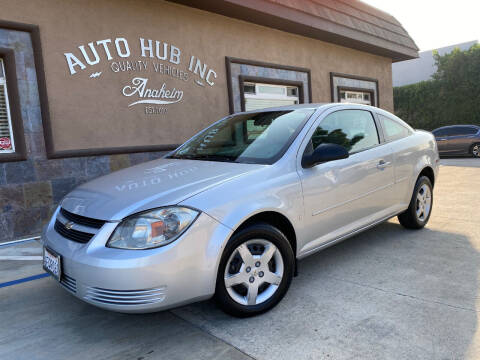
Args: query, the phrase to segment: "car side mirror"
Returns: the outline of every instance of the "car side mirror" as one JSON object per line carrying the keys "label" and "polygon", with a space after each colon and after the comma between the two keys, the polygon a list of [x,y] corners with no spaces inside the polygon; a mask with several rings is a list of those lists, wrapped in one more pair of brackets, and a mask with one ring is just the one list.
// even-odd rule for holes
{"label": "car side mirror", "polygon": [[340,145],[328,143],[319,145],[312,154],[308,155],[304,155],[302,159],[302,168],[310,168],[318,164],[330,161],[348,158],[349,156],[348,150],[344,147]]}

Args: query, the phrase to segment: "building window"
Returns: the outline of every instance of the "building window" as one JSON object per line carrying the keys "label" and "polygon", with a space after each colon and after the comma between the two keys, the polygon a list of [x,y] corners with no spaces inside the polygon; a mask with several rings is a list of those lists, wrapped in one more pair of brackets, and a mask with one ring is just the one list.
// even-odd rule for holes
{"label": "building window", "polygon": [[376,79],[347,74],[330,73],[331,87],[331,102],[346,102],[364,104],[379,107],[379,93],[378,80]]}
{"label": "building window", "polygon": [[6,79],[5,68],[4,63],[2,58],[0,58],[0,153],[11,153],[15,152],[15,147],[12,129],[12,124],[9,105],[7,88]]}
{"label": "building window", "polygon": [[354,91],[344,90],[340,89],[340,102],[359,103],[359,104],[372,105],[373,96],[372,96],[371,92],[359,91]]}
{"label": "building window", "polygon": [[243,84],[243,88],[245,107],[245,111],[260,109],[271,107],[299,104],[299,90],[297,86],[280,85],[260,83],[245,82]]}
{"label": "building window", "polygon": [[226,57],[227,81],[227,86],[229,102],[229,110],[231,114],[248,110],[299,103],[300,104],[311,102],[311,75],[309,69],[278,64],[268,63],[251,60]]}

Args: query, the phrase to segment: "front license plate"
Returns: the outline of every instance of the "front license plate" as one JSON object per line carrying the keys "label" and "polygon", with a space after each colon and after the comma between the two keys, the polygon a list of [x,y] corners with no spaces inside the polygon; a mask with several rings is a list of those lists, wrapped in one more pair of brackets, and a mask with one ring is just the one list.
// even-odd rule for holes
{"label": "front license plate", "polygon": [[43,269],[49,273],[59,281],[60,281],[61,273],[61,259],[60,255],[57,254],[51,250],[45,247],[44,246],[43,259]]}

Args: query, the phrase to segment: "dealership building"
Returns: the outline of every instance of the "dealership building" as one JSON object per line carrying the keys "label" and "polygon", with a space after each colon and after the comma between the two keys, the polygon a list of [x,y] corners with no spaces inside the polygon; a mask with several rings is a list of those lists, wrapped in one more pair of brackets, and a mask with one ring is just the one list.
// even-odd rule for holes
{"label": "dealership building", "polygon": [[151,0],[41,0],[0,0],[0,242],[37,235],[58,203],[67,192],[85,181],[134,164],[158,158],[212,122],[230,113],[272,106],[316,102],[356,102],[393,110],[392,87],[392,63],[418,57],[418,48],[403,27],[393,16],[355,0],[183,0],[173,1]]}

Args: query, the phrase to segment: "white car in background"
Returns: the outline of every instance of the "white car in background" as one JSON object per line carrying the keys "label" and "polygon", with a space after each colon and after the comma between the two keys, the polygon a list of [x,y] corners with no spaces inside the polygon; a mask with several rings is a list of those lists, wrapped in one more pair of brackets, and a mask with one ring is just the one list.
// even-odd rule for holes
{"label": "white car in background", "polygon": [[215,296],[220,306],[234,316],[250,316],[264,312],[276,305],[288,291],[298,260],[395,216],[406,228],[420,229],[428,222],[433,204],[433,188],[438,172],[439,157],[434,136],[429,132],[415,130],[394,115],[375,107],[350,104],[306,104],[234,114],[218,121],[163,158],[122,170],[81,185],[65,197],[44,232],[44,266],[65,288],[84,301],[103,308],[123,312],[152,312]]}

